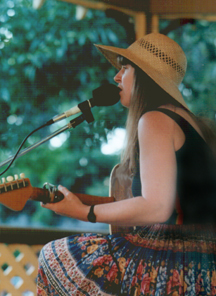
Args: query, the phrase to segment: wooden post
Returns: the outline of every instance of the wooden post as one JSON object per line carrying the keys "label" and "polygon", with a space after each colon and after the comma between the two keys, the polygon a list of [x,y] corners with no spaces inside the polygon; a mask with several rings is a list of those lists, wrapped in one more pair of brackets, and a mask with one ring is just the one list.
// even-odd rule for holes
{"label": "wooden post", "polygon": [[159,31],[159,16],[157,15],[152,15],[151,18],[151,33],[158,33]]}
{"label": "wooden post", "polygon": [[139,38],[144,36],[145,34],[146,36],[147,30],[147,25],[146,14],[142,12],[137,12],[134,17],[135,19],[135,27],[136,39],[140,39]]}

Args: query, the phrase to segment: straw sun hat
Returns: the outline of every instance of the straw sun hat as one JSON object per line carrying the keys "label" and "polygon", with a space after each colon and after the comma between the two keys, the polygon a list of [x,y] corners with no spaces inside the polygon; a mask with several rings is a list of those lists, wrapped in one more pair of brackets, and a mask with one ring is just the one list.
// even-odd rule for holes
{"label": "straw sun hat", "polygon": [[178,88],[183,79],[186,71],[187,63],[186,57],[181,47],[174,41],[165,35],[157,33],[151,33],[137,40],[126,49],[109,46],[95,45],[96,47],[106,58],[113,66],[120,70],[121,67],[117,61],[118,54],[130,60],[140,68],[158,84],[163,89],[187,109],[189,109],[182,96]]}

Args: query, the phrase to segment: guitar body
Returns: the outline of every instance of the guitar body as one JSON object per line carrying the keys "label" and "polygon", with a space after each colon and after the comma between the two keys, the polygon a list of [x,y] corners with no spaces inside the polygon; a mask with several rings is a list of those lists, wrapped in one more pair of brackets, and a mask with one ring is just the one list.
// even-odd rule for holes
{"label": "guitar body", "polygon": [[[109,196],[113,196],[116,202],[117,201],[123,200],[125,199],[132,198],[133,197],[131,189],[132,185],[132,181],[130,177],[124,179],[124,184],[121,184],[123,183],[119,181],[118,174],[117,169],[118,171],[119,164],[117,164],[113,169],[110,175],[109,194]],[[126,232],[131,232],[134,228],[135,227],[131,227],[112,225],[110,223],[109,228],[110,234],[113,234],[119,232],[123,233]]]}

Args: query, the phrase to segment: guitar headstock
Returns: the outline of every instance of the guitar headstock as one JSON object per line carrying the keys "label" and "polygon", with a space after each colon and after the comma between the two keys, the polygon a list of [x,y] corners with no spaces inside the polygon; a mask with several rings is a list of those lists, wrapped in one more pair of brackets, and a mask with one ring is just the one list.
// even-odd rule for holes
{"label": "guitar headstock", "polygon": [[25,177],[24,173],[20,174],[20,179],[17,174],[13,176],[9,176],[6,178],[3,177],[1,180],[0,187],[0,203],[13,210],[18,211],[22,210],[24,207],[27,201],[31,195],[33,190],[29,179]]}

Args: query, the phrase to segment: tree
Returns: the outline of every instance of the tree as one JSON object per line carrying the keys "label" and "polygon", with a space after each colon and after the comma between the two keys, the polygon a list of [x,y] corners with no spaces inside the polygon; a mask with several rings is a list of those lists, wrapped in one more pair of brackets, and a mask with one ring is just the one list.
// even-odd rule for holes
{"label": "tree", "polygon": [[169,33],[169,36],[179,43],[182,47],[186,54],[188,62],[188,67],[185,78],[181,87],[181,90],[191,110],[195,113],[209,118],[212,120],[216,119],[215,86],[216,65],[215,61],[216,53],[215,43],[216,33],[215,34],[216,23],[201,20],[199,21],[194,21],[191,25],[190,23],[175,30]]}
{"label": "tree", "polygon": [[[1,71],[0,82],[1,122],[0,129],[1,135],[0,142],[1,146],[0,157],[1,161],[7,159],[10,155],[15,153],[23,138],[36,128],[46,122],[56,114],[59,114],[92,96],[92,90],[98,87],[106,80],[112,83],[112,78],[117,71],[98,53],[93,44],[98,43],[122,47],[127,47],[129,41],[133,40],[133,32],[131,24],[129,38],[125,31],[126,24],[107,16],[104,12],[89,10],[85,18],[79,22],[76,18],[75,5],[59,1],[47,0],[40,10],[33,10],[31,0],[1,0],[0,5],[0,59]],[[44,182],[48,181],[54,184],[61,184],[73,191],[106,196],[108,192],[108,181],[110,172],[114,164],[119,163],[119,155],[104,155],[101,151],[101,144],[105,142],[108,134],[117,127],[124,127],[126,111],[119,103],[111,107],[91,109],[96,121],[89,124],[85,122],[71,131],[65,132],[58,137],[44,144],[22,157],[17,159],[7,174],[12,175],[23,172],[29,177],[33,186],[42,187]],[[202,21],[197,21],[170,31],[168,35],[179,43],[186,52],[189,66],[184,82],[181,86],[181,90],[193,112],[198,113],[205,111],[205,115],[214,120],[216,109],[214,100],[215,96],[215,77],[216,69],[215,56],[216,24]],[[28,202],[24,210],[17,213],[0,206],[0,223],[15,223],[24,220],[27,225],[45,225],[59,226],[64,221],[53,213],[41,208],[38,203]],[[66,124],[70,120],[64,120],[49,127],[41,129],[28,139],[26,147],[38,141]],[[161,29],[165,29],[169,22],[161,20]],[[73,221],[74,225],[79,222]]]}
{"label": "tree", "polygon": [[[47,1],[41,10],[36,11],[32,9],[29,1],[4,1],[0,7],[3,12],[1,19],[1,42],[0,61],[2,70],[0,91],[2,108],[1,125],[1,160],[5,159],[10,155],[15,153],[22,139],[30,132],[54,116],[70,108],[80,102],[92,97],[92,90],[98,87],[106,80],[114,76],[115,71],[96,50],[93,43],[107,43],[117,46],[127,46],[124,29],[111,19],[107,20],[102,12],[89,10],[84,20],[77,21],[75,15],[75,6],[64,2]],[[108,185],[104,186],[113,166],[119,159],[115,156],[107,157],[101,153],[100,147],[108,132],[118,126],[122,126],[125,118],[125,110],[118,104],[112,107],[102,108],[96,107],[92,110],[95,120],[91,125],[86,122],[70,132],[66,132],[58,137],[59,147],[48,142],[16,160],[8,173],[12,175],[23,171],[30,179],[33,186],[41,187],[45,181],[57,184],[63,184],[73,191],[104,195],[108,195]],[[45,212],[36,204],[28,202],[23,212],[34,220],[47,220],[42,222],[49,225],[58,224],[57,220],[53,219],[54,214]],[[45,137],[68,122],[66,120],[43,129],[31,136],[27,142],[26,147]],[[5,221],[9,217],[18,217],[22,213],[15,213],[1,206],[1,220]],[[117,121],[116,112],[120,115]]]}

